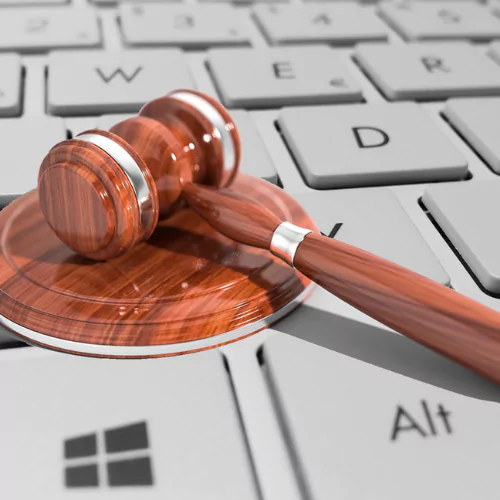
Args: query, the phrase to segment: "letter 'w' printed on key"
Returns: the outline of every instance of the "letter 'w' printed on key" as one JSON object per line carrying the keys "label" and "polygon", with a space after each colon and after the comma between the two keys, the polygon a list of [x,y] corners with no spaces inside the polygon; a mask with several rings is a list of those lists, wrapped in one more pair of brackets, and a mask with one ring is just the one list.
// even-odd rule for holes
{"label": "letter 'w' printed on key", "polygon": [[144,68],[140,67],[137,67],[133,73],[129,74],[126,73],[120,68],[117,69],[110,74],[106,75],[104,73],[100,68],[95,68],[96,72],[105,83],[108,84],[119,74],[127,83],[131,83],[140,72]]}

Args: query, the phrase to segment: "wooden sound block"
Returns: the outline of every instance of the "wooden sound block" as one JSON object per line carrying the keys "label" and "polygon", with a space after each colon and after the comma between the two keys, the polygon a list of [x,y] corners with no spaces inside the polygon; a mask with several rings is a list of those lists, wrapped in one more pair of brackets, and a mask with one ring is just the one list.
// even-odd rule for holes
{"label": "wooden sound block", "polygon": [[[266,327],[292,310],[309,294],[311,281],[266,251],[249,247],[232,241],[213,230],[190,209],[184,208],[160,223],[152,237],[127,254],[106,262],[92,261],[76,254],[60,241],[45,222],[39,206],[37,192],[32,191],[0,211],[0,323],[28,342],[62,351],[101,357],[155,357],[203,350],[240,339]],[[234,184],[234,190],[254,197],[284,220],[316,230],[314,223],[297,203],[284,191],[263,180],[241,175]]]}

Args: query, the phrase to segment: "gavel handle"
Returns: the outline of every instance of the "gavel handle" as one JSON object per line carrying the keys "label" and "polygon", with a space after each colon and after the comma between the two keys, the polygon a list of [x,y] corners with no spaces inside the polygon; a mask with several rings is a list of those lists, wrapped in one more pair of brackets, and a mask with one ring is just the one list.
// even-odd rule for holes
{"label": "gavel handle", "polygon": [[[394,263],[340,241],[306,231],[294,226],[291,233],[279,233],[280,229],[287,225],[262,205],[246,196],[226,189],[217,190],[191,184],[184,187],[184,196],[189,205],[213,227],[230,238],[248,245],[269,249],[319,285],[366,314],[410,338],[452,359],[495,382],[500,384],[500,313],[493,310],[457,292]],[[279,241],[275,236],[278,232],[282,237]]]}
{"label": "gavel handle", "polygon": [[310,232],[297,247],[293,263],[298,270],[322,287],[366,314],[410,338],[452,359],[495,382],[500,384],[500,313],[493,310],[457,292],[394,263],[340,241]]}

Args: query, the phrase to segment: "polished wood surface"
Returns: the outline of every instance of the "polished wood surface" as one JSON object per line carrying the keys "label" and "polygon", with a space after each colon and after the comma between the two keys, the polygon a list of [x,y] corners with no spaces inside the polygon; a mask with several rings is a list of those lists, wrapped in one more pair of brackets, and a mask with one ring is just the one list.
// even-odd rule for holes
{"label": "polished wood surface", "polygon": [[173,131],[159,122],[147,117],[137,116],[120,122],[112,127],[110,131],[126,141],[140,156],[146,165],[155,183],[159,204],[159,215],[161,219],[168,216],[178,208],[184,183],[189,183],[193,181],[195,167],[185,151],[186,143],[182,143]]}
{"label": "polished wood surface", "polygon": [[[138,115],[154,119],[173,131],[183,144],[190,146],[185,150],[194,168],[194,182],[214,186],[227,186],[232,183],[238,172],[241,155],[241,145],[240,138],[237,128],[227,110],[214,99],[207,95],[196,91],[186,90],[178,90],[166,96],[147,102],[140,111]],[[211,123],[200,111],[182,101],[172,98],[172,94],[181,92],[201,97],[215,107],[224,120],[226,129],[230,134],[235,152],[235,159],[234,163],[228,172],[224,172],[220,163],[223,153],[221,139]]]}
{"label": "polished wood surface", "polygon": [[256,247],[268,249],[273,234],[278,225],[283,221],[277,214],[272,212],[254,198],[227,188],[217,189],[191,184],[184,187],[184,198],[192,208],[214,228],[233,240]]}
{"label": "polished wood surface", "polygon": [[[59,238],[75,251],[97,260],[104,259],[124,253],[140,241],[150,236],[158,219],[157,202],[152,179],[145,171],[145,177],[151,187],[151,200],[143,207],[146,224],[139,224],[139,211],[136,197],[129,180],[115,161],[95,145],[75,139],[60,143],[52,148],[41,164],[38,180],[40,205],[46,221]],[[109,137],[125,147],[138,163],[143,163],[135,152],[119,138],[101,130],[95,130],[90,132]]]}
{"label": "polished wood surface", "polygon": [[[0,212],[0,314],[14,323],[49,336],[81,343],[121,346],[163,345],[213,337],[216,346],[218,335],[245,327],[255,330],[264,327],[259,321],[279,311],[303,293],[310,281],[265,251],[233,242],[213,229],[190,209],[182,209],[160,223],[151,238],[120,257],[106,262],[96,262],[76,254],[60,241],[47,225],[38,204],[37,192],[33,191],[14,202]],[[313,228],[314,223],[291,196],[268,182],[241,175],[234,184],[234,191],[247,193],[283,219]]]}
{"label": "polished wood surface", "polygon": [[[366,314],[406,336],[452,359],[499,384],[500,382],[500,313],[493,310],[459,293],[392,262],[350,245],[319,234],[308,234],[299,245],[294,260],[295,268],[327,290]],[[269,248],[274,229],[282,221],[277,213],[273,213],[242,193],[232,193],[228,190],[218,190],[192,185],[186,191],[185,196],[192,207],[216,229],[239,242]]]}
{"label": "polished wood surface", "polygon": [[316,234],[309,234],[299,246],[294,261],[296,268],[324,288],[356,308],[406,336],[458,362],[495,382],[500,384],[500,313],[493,310],[451,289],[389,261],[347,244]]}
{"label": "polished wood surface", "polygon": [[[200,92],[180,90],[146,104],[141,110],[139,115],[116,124],[110,131],[92,130],[82,133],[73,140],[64,141],[51,150],[42,163],[39,175],[39,198],[45,218],[60,239],[76,252],[93,259],[104,260],[119,256],[150,236],[160,218],[166,218],[183,205],[182,194],[183,186],[194,181],[218,187],[232,183],[238,171],[241,154],[240,138],[237,129],[228,112],[211,97]],[[102,135],[121,147],[133,158],[148,186],[147,200],[144,204],[144,194],[138,199],[132,177],[120,164],[120,159],[92,144],[81,145],[85,134]],[[221,128],[227,132],[234,154],[225,156]],[[196,99],[193,103],[180,100],[182,96]],[[210,120],[218,117],[217,128]]]}

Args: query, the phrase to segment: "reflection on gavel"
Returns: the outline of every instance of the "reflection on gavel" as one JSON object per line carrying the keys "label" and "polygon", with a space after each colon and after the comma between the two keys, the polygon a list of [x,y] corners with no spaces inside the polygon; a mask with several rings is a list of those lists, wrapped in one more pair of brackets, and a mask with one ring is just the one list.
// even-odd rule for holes
{"label": "reflection on gavel", "polygon": [[229,114],[217,101],[199,92],[180,90],[146,104],[136,117],[118,123],[110,131],[92,130],[57,145],[50,151],[41,165],[38,184],[40,205],[47,222],[61,240],[75,251],[92,259],[105,260],[121,255],[151,235],[159,219],[167,217],[184,201],[219,232],[243,244],[267,249],[327,290],[366,314],[406,336],[452,359],[500,384],[500,313],[399,265],[342,242],[280,220],[266,208],[246,196],[232,192],[229,187],[238,170],[241,147],[237,129]]}

